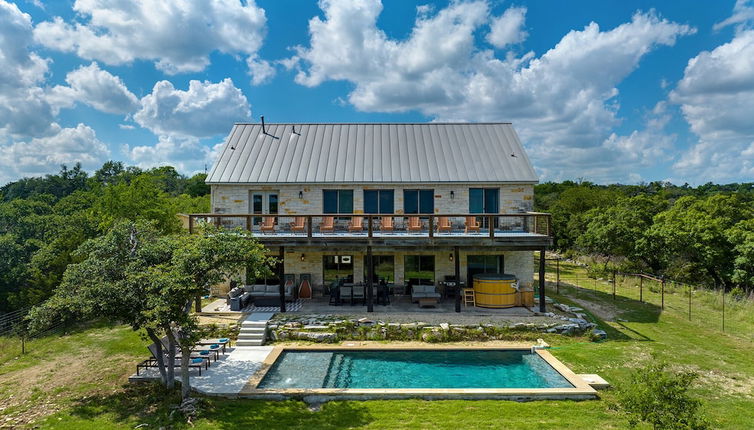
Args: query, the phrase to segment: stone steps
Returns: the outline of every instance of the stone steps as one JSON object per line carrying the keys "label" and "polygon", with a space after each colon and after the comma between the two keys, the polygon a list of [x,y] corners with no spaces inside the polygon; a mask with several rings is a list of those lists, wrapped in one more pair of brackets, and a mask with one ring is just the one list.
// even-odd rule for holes
{"label": "stone steps", "polygon": [[253,318],[253,313],[249,318],[241,323],[241,326],[236,344],[238,346],[260,346],[264,344],[266,337],[268,319],[261,319]]}

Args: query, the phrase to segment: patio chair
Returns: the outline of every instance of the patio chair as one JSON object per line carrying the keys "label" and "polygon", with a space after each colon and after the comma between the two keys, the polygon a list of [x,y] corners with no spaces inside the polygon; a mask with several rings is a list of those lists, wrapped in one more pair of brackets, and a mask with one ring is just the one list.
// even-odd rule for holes
{"label": "patio chair", "polygon": [[295,217],[293,222],[289,224],[291,231],[295,233],[304,233],[306,228],[306,217]]}
{"label": "patio chair", "polygon": [[353,291],[352,287],[346,286],[341,285],[339,288],[339,299],[340,303],[342,303],[346,300],[350,300],[351,304],[353,303],[352,292]]}
{"label": "patio chair", "polygon": [[319,228],[320,228],[320,232],[330,232],[330,233],[334,232],[334,217],[332,216],[324,216],[326,217],[322,217],[322,221]]}
{"label": "patio chair", "polygon": [[410,216],[412,217],[408,217],[408,230],[409,232],[416,231],[421,231],[423,228],[420,218],[417,216]]}
{"label": "patio chair", "polygon": [[445,216],[440,216],[442,217],[438,217],[438,232],[449,232],[452,230],[452,226],[450,220],[450,218]]}
{"label": "patio chair", "polygon": [[476,216],[467,216],[465,219],[465,233],[467,234],[470,232],[480,232],[480,225],[478,221],[477,220]]}
{"label": "patio chair", "polygon": [[351,299],[351,304],[353,304],[358,301],[362,302],[360,303],[365,303],[365,286],[363,285],[354,285],[353,287]]}
{"label": "patio chair", "polygon": [[358,232],[363,231],[363,217],[357,216],[353,216],[350,221],[348,225],[348,231],[351,232]]}
{"label": "patio chair", "polygon": [[275,230],[275,217],[273,216],[264,216],[263,219],[262,225],[260,227],[261,232],[264,233],[273,233]]}
{"label": "patio chair", "polygon": [[381,217],[380,226],[380,230],[386,232],[390,232],[394,231],[394,226],[393,217],[387,216],[385,217]]}

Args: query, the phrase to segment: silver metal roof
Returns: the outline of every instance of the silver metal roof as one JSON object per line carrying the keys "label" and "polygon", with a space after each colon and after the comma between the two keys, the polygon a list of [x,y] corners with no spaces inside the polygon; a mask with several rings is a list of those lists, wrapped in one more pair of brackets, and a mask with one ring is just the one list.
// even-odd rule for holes
{"label": "silver metal roof", "polygon": [[451,182],[499,182],[530,183],[539,181],[513,127],[508,123],[372,123],[266,124],[264,134],[261,125],[239,123],[234,126],[206,181],[210,184],[267,183],[428,183]]}

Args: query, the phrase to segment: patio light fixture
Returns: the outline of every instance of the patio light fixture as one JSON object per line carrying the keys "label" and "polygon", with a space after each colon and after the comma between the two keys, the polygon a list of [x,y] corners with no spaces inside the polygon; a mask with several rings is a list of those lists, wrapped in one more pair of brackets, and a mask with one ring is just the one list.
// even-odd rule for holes
{"label": "patio light fixture", "polygon": [[299,199],[302,199],[303,197],[303,191],[299,191]]}
{"label": "patio light fixture", "polygon": [[303,252],[300,257],[300,259],[302,262],[305,261],[305,255]]}
{"label": "patio light fixture", "polygon": [[450,198],[453,199],[454,199],[455,196],[454,191],[451,190],[450,193]]}
{"label": "patio light fixture", "polygon": [[450,253],[449,256],[449,261],[452,262],[454,261],[454,257],[453,253]]}

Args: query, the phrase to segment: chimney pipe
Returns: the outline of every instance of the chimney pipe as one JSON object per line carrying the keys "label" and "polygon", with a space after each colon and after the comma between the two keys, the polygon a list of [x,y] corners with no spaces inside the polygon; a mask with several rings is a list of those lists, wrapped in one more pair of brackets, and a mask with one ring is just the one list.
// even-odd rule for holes
{"label": "chimney pipe", "polygon": [[262,114],[261,118],[261,122],[262,126],[263,134],[268,134],[266,133],[264,117]]}

